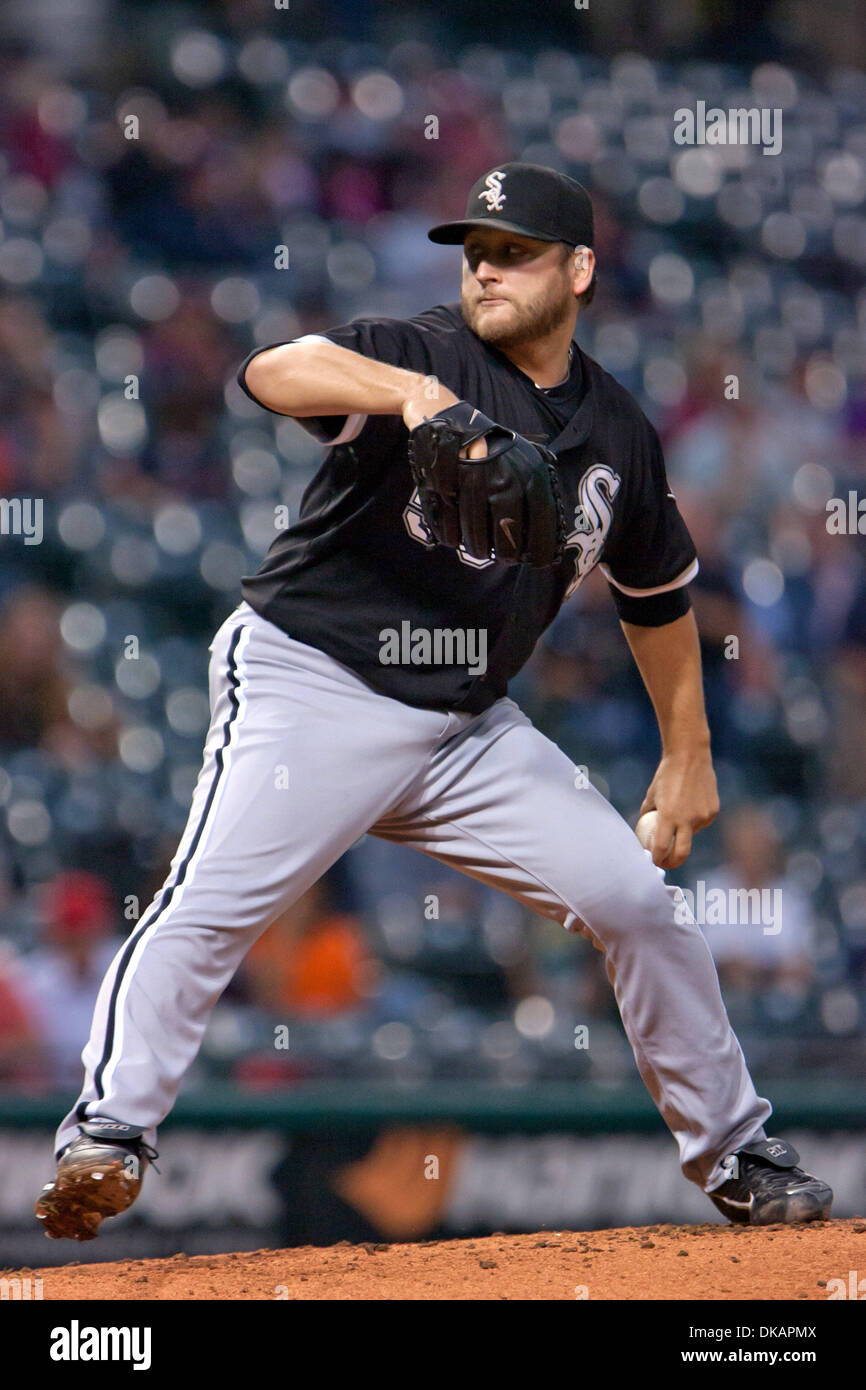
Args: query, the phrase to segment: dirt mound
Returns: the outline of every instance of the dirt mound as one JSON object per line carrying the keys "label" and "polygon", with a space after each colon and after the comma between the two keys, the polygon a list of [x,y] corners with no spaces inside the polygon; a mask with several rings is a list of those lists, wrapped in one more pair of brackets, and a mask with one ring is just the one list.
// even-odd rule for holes
{"label": "dirt mound", "polygon": [[541,1233],[410,1244],[313,1247],[147,1260],[3,1272],[42,1278],[44,1300],[376,1300],[401,1299],[432,1300],[679,1300],[825,1300],[841,1285],[827,1285],[836,1278],[849,1290],[849,1271],[866,1271],[866,1222],[854,1218],[796,1227],[770,1226],[760,1230],[718,1225],[684,1226],[667,1225],[588,1232]]}

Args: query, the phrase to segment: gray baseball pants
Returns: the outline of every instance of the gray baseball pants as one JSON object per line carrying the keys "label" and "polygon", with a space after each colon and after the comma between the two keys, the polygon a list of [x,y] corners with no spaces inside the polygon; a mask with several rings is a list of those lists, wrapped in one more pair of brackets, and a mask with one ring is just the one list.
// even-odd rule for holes
{"label": "gray baseball pants", "polygon": [[98,1114],[142,1127],[151,1145],[201,1044],[211,1011],[255,939],[366,832],[415,848],[513,896],[530,909],[589,939],[606,956],[606,968],[641,1077],[678,1145],[683,1174],[708,1192],[727,1179],[719,1160],[763,1132],[772,1106],[757,1095],[722,1001],[714,964],[704,937],[628,825],[596,789],[575,777],[575,764],[506,697],[479,715],[416,708],[378,693],[329,655],[293,639],[241,602],[212,639],[209,674],[211,722],[188,820],[165,883],[118,951],[101,985],[89,1039],[82,1053],[86,1079],[79,1099],[56,1131],[56,1152],[78,1135],[77,1121]]}

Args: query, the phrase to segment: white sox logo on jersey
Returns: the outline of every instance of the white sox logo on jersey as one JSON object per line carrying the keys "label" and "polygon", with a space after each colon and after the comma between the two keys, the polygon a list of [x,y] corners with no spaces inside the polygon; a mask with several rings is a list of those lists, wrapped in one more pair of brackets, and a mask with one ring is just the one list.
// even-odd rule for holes
{"label": "white sox logo on jersey", "polygon": [[[621,479],[608,465],[596,464],[587,470],[580,481],[578,489],[579,500],[574,509],[574,525],[565,542],[566,548],[576,550],[575,574],[563,598],[570,596],[593,567],[601,551],[613,517],[612,503],[619,490]],[[431,548],[435,542],[423,516],[417,487],[403,511],[404,522],[409,534],[427,548]],[[494,559],[474,557],[466,552],[462,545],[456,551],[462,563],[475,568],[483,568],[495,563]]]}
{"label": "white sox logo on jersey", "polygon": [[[404,523],[410,536],[428,548],[436,544],[423,516],[418,489],[416,488],[403,512]],[[487,567],[495,562],[493,558],[477,558],[467,553],[462,545],[457,548],[457,555],[461,562],[469,566],[477,568]]]}
{"label": "white sox logo on jersey", "polygon": [[502,171],[493,171],[485,179],[485,189],[481,191],[478,197],[487,203],[488,212],[502,211],[507,195],[502,192],[502,181],[508,174]]}
{"label": "white sox logo on jersey", "polygon": [[619,490],[621,479],[608,465],[595,464],[581,478],[578,490],[579,499],[574,511],[574,528],[566,539],[566,549],[576,549],[575,574],[563,598],[571,595],[594,566],[604,544],[613,515],[612,503]]}

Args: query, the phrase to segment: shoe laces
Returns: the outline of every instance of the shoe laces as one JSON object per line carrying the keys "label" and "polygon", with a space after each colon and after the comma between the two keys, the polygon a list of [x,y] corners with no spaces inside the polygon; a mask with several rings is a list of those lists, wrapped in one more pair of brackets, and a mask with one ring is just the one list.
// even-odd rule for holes
{"label": "shoe laces", "polygon": [[145,1155],[156,1173],[161,1174],[155,1161],[159,1156],[158,1151],[154,1148],[146,1143],[143,1139],[139,1139],[136,1143],[136,1147]]}

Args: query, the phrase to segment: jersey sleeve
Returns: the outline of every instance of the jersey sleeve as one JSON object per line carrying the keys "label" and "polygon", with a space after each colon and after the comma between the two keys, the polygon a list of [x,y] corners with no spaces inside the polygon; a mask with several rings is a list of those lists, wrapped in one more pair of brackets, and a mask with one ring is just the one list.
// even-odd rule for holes
{"label": "jersey sleeve", "polygon": [[[406,369],[426,373],[434,373],[434,344],[428,335],[409,320],[361,318],[314,334],[305,334],[289,342],[330,342],[371,359]],[[292,417],[321,443],[328,446],[350,442],[358,437],[368,417],[363,413],[337,416]],[[263,404],[253,395],[245,381],[246,367],[258,353],[283,344],[272,344],[253,350],[243,362],[237,374],[238,382],[247,395],[258,404]]]}
{"label": "jersey sleeve", "polygon": [[643,416],[635,444],[622,522],[603,554],[599,567],[607,580],[620,620],[640,625],[661,626],[685,614],[692,605],[685,586],[697,575],[699,567],[695,547],[668,483],[660,440],[656,430]]}

